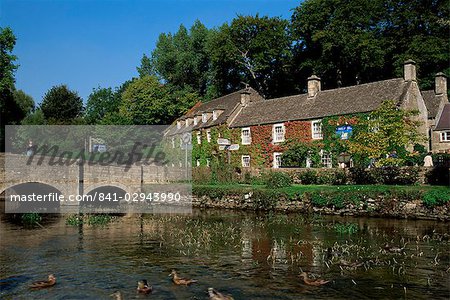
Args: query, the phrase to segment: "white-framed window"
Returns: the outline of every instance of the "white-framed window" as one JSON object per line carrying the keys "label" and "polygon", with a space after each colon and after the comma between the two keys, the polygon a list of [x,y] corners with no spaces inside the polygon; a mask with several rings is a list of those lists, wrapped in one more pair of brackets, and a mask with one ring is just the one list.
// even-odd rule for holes
{"label": "white-framed window", "polygon": [[194,116],[193,121],[194,126],[195,126],[199,123],[198,122],[197,116]]}
{"label": "white-framed window", "polygon": [[181,136],[179,139],[179,144],[181,148],[183,144],[183,140]]}
{"label": "white-framed window", "polygon": [[181,127],[181,121],[177,121],[177,129],[180,129]]}
{"label": "white-framed window", "polygon": [[213,119],[213,120],[217,120],[218,115],[217,111],[214,110],[212,115]]}
{"label": "white-framed window", "polygon": [[206,160],[206,166],[209,167],[210,167],[210,160],[208,157]]}
{"label": "white-framed window", "polygon": [[211,141],[211,131],[209,130],[207,130],[206,133],[207,138],[207,142],[210,143]]}
{"label": "white-framed window", "polygon": [[197,144],[201,144],[201,132],[197,132],[196,134],[197,140]]}
{"label": "white-framed window", "polygon": [[443,142],[450,142],[450,131],[443,131],[445,132],[441,132],[440,135],[440,141]]}
{"label": "white-framed window", "polygon": [[197,167],[200,166],[200,159],[196,159],[196,165]]}
{"label": "white-framed window", "polygon": [[250,167],[250,156],[248,155],[242,155],[242,167]]}
{"label": "white-framed window", "polygon": [[320,120],[313,120],[315,121],[311,121],[312,135],[312,139],[321,139],[323,138],[322,127],[322,121]]}
{"label": "white-framed window", "polygon": [[282,163],[281,157],[282,159],[282,153],[278,152],[274,152],[273,157],[273,168],[280,168]]}
{"label": "white-framed window", "polygon": [[285,139],[285,129],[284,124],[280,123],[282,124],[274,124],[273,127],[273,141],[274,143],[283,142]]}
{"label": "white-framed window", "polygon": [[251,131],[249,127],[245,128],[242,128],[241,133],[241,144],[243,145],[247,145],[251,144]]}
{"label": "white-framed window", "polygon": [[175,137],[172,137],[171,141],[172,145],[172,148],[175,148]]}
{"label": "white-framed window", "polygon": [[207,122],[207,113],[203,113],[202,116],[202,122],[205,123]]}
{"label": "white-framed window", "polygon": [[188,127],[189,125],[189,119],[186,119],[185,122],[185,127]]}
{"label": "white-framed window", "polygon": [[322,150],[320,153],[321,157],[321,162],[323,167],[328,168],[332,168],[332,158],[330,153]]}

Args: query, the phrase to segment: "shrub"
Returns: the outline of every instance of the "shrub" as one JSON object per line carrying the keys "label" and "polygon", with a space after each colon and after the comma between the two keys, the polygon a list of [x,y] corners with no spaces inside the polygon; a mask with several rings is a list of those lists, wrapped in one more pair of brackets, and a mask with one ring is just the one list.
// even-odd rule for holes
{"label": "shrub", "polygon": [[348,179],[348,174],[344,171],[346,170],[339,169],[337,170],[336,170],[334,174],[334,178],[332,184],[335,185],[344,185],[347,183]]}
{"label": "shrub", "polygon": [[335,177],[334,170],[329,169],[331,170],[327,170],[319,171],[317,174],[317,184],[333,184]]}
{"label": "shrub", "polygon": [[314,170],[308,170],[304,171],[298,173],[300,174],[297,175],[300,180],[301,184],[307,185],[316,184],[317,184],[318,178],[317,172]]}
{"label": "shrub", "polygon": [[252,197],[252,199],[253,205],[255,209],[268,210],[274,209],[276,205],[279,200],[286,197],[286,195],[275,190],[254,190]]}
{"label": "shrub", "polygon": [[269,188],[279,188],[291,186],[293,182],[293,180],[290,175],[283,172],[269,172],[265,174],[264,175],[264,181],[265,185]]}
{"label": "shrub", "polygon": [[431,170],[425,174],[426,180],[427,183],[431,185],[447,185],[449,182],[449,174],[448,167],[446,167],[441,165],[437,165],[439,166],[436,166]]}
{"label": "shrub", "polygon": [[446,191],[442,190],[430,190],[424,194],[422,199],[425,206],[429,207],[440,206],[446,204],[450,199],[450,190]]}
{"label": "shrub", "polygon": [[211,176],[211,169],[208,167],[196,167],[192,169],[192,179],[193,183],[198,184],[205,184],[212,183]]}

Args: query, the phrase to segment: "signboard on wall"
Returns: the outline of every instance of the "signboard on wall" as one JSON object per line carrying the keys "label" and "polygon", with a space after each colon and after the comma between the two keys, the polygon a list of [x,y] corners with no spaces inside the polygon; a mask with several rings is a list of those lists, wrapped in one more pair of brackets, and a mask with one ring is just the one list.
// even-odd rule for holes
{"label": "signboard on wall", "polygon": [[351,125],[345,125],[341,126],[338,126],[336,129],[336,133],[342,140],[346,140],[352,135],[352,131],[353,129]]}

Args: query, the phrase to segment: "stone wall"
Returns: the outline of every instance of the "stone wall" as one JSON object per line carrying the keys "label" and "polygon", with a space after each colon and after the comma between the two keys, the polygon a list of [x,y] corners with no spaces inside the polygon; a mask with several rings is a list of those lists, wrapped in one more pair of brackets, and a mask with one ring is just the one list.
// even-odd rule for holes
{"label": "stone wall", "polygon": [[[377,217],[424,219],[450,221],[450,202],[443,206],[438,206],[434,208],[428,208],[424,206],[421,200],[414,200],[410,201],[399,199],[387,199],[380,195],[375,198],[369,198],[357,205],[348,205],[344,208],[339,209],[334,207],[316,207],[309,200],[301,201],[294,201],[278,200],[273,210],[289,213],[295,212],[308,214],[313,213],[329,215],[356,216]],[[194,196],[192,203],[193,207],[200,208],[215,208],[228,209],[251,210],[256,210],[250,192],[249,194],[240,196],[229,196],[218,199],[212,199],[206,196],[198,197]]]}

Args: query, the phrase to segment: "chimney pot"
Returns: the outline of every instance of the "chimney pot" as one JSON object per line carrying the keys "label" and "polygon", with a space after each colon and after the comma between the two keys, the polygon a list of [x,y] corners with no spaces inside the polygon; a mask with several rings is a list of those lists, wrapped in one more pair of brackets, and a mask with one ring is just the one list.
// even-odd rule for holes
{"label": "chimney pot", "polygon": [[435,94],[438,95],[446,94],[447,92],[447,77],[444,73],[440,72],[435,75]]}
{"label": "chimney pot", "polygon": [[308,97],[315,97],[318,92],[321,91],[321,79],[315,75],[313,75],[307,79],[308,81]]}
{"label": "chimney pot", "polygon": [[408,60],[404,62],[404,80],[407,81],[415,81],[417,80],[416,75],[416,62],[410,59],[408,59]]}

